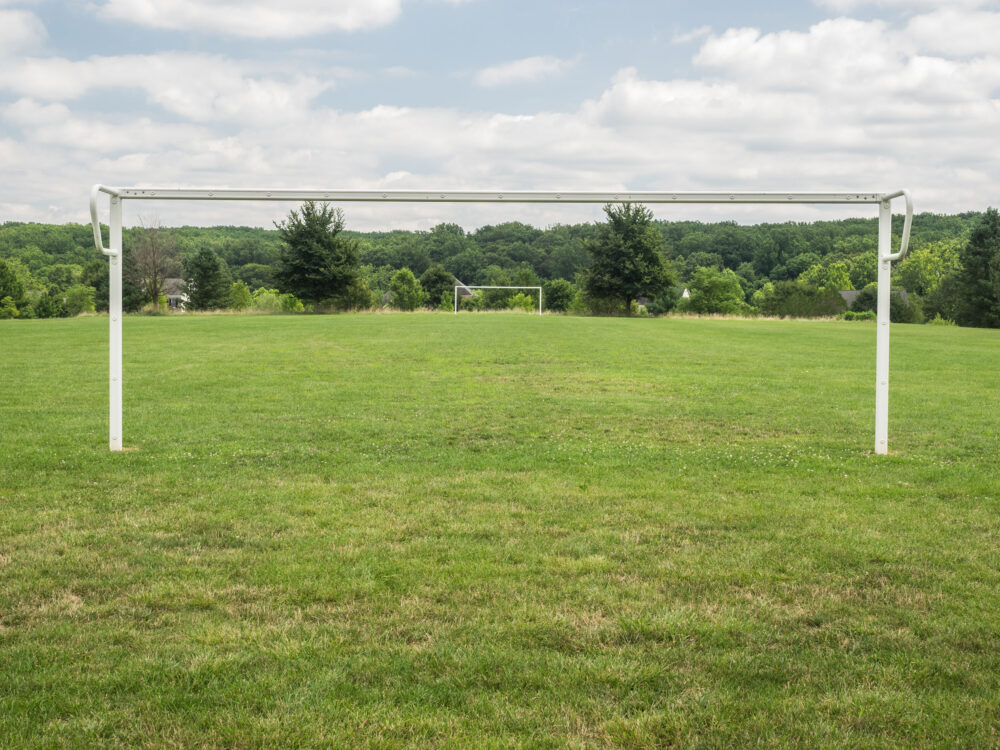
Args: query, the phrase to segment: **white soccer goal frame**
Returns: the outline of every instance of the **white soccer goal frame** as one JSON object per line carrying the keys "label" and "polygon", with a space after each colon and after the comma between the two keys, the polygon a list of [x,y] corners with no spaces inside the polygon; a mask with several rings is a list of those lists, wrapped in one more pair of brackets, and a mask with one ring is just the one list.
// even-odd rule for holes
{"label": "white soccer goal frame", "polygon": [[[876,344],[875,453],[883,455],[888,453],[888,411],[890,296],[891,262],[902,259],[908,250],[913,211],[912,197],[906,189],[888,192],[508,192],[388,191],[199,188],[112,187],[96,184],[90,192],[90,208],[95,244],[109,259],[109,444],[111,452],[123,450],[122,419],[122,241],[123,207],[126,200],[201,200],[292,201],[448,203],[611,203],[630,202],[646,204],[874,204],[878,206],[878,255]],[[905,218],[898,252],[891,252],[891,202],[901,196],[905,202]],[[98,213],[97,200],[100,192],[110,196],[109,247],[104,247]]]}
{"label": "white soccer goal frame", "polygon": [[542,316],[542,296],[543,294],[541,286],[508,286],[486,285],[476,285],[456,284],[454,287],[454,312],[457,316],[458,310],[458,291],[460,288],[465,289],[507,289],[536,290],[538,293],[538,314]]}

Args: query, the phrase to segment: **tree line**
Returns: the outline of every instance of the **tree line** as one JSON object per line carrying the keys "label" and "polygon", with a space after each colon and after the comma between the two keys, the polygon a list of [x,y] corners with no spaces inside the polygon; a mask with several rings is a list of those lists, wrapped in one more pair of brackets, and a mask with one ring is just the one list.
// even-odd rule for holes
{"label": "tree line", "polygon": [[[877,265],[875,218],[743,226],[732,222],[657,221],[643,205],[609,204],[603,222],[536,228],[516,221],[487,226],[468,232],[454,224],[441,224],[428,231],[351,232],[339,208],[307,202],[269,230],[244,227],[135,227],[124,230],[124,304],[129,311],[162,309],[168,279],[182,279],[189,309],[251,309],[277,311],[365,309],[389,305],[402,309],[451,307],[455,279],[467,284],[543,286],[547,309],[594,314],[659,314],[670,311],[807,317],[845,314],[863,318],[874,308]],[[892,319],[909,323],[932,319],[981,326],[1000,327],[1000,223],[995,209],[951,215],[921,214],[914,217],[910,254],[893,268],[893,286],[907,293],[892,296]],[[54,317],[107,308],[107,260],[93,247],[90,225],[55,225],[9,222],[0,225],[0,317]],[[464,308],[532,308],[538,301],[517,291],[494,290],[463,300]],[[894,241],[898,243],[903,217],[893,219]],[[840,291],[856,290],[850,311]]]}

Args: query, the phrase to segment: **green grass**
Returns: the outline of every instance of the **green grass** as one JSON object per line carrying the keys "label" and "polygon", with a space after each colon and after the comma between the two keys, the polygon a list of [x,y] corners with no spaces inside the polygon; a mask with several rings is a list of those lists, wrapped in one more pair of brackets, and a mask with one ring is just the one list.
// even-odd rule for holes
{"label": "green grass", "polygon": [[952,328],[893,326],[889,457],[873,456],[874,326],[858,323],[417,314],[295,317],[192,316],[125,320],[125,453],[107,451],[107,318],[1,322],[0,330],[0,747],[49,747],[993,747],[1000,739],[1000,332]]}

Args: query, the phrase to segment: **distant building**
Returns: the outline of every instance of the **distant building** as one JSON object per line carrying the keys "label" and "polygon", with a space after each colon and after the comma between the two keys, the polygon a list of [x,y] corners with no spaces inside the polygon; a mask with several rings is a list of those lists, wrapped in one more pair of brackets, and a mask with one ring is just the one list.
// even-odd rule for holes
{"label": "distant building", "polygon": [[184,279],[178,278],[166,278],[164,282],[163,292],[167,299],[167,303],[169,308],[177,310],[184,310],[188,297],[186,293],[186,283]]}

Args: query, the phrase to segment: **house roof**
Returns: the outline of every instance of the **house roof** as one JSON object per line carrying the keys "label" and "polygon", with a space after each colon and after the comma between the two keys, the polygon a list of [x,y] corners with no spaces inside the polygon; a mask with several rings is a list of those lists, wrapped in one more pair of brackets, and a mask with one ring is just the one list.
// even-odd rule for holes
{"label": "house roof", "polygon": [[186,283],[184,279],[171,277],[164,280],[163,293],[169,297],[172,296],[184,296],[186,293]]}

